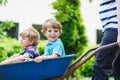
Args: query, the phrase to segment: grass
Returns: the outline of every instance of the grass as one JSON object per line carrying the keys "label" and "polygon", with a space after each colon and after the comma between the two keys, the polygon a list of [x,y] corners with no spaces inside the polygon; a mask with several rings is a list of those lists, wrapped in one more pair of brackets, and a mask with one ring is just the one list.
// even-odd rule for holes
{"label": "grass", "polygon": [[[91,77],[80,78],[80,79],[77,78],[73,78],[72,80],[92,80],[92,78]],[[109,80],[114,80],[114,78],[111,77],[111,78],[109,78]],[[67,80],[65,79],[65,80]],[[71,80],[71,79],[70,80]]]}
{"label": "grass", "polygon": [[[82,78],[84,79],[79,79],[82,80],[93,80],[90,78]],[[111,77],[109,80],[113,80],[115,79]]]}

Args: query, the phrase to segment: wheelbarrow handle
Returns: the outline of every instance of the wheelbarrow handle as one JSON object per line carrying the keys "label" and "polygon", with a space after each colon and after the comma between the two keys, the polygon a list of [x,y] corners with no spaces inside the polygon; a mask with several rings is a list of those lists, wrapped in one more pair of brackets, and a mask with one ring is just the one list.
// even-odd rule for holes
{"label": "wheelbarrow handle", "polygon": [[[86,62],[96,54],[101,51],[103,51],[110,48],[117,46],[118,46],[118,43],[116,42],[113,43],[101,46],[95,49],[93,53],[92,53],[87,57],[79,63],[79,60],[77,61],[76,62],[77,65],[71,67],[70,66],[70,70],[75,70],[80,67],[80,66]],[[73,62],[73,64],[74,64],[74,63]],[[78,63],[79,64],[77,64],[77,63]]]}
{"label": "wheelbarrow handle", "polygon": [[[93,54],[93,55],[100,51],[104,50],[111,47],[118,46],[118,44],[119,43],[116,42],[106,45],[98,47],[92,48],[87,51],[84,53],[74,61],[75,62],[71,64],[69,68],[70,68],[76,64],[84,58],[82,57],[84,57],[89,53],[93,51],[95,52]],[[94,50],[95,50],[96,51],[94,51]]]}
{"label": "wheelbarrow handle", "polygon": [[96,53],[97,52],[105,50],[119,45],[117,44],[119,43],[115,42],[113,43],[112,43],[98,47],[94,52]]}
{"label": "wheelbarrow handle", "polygon": [[89,53],[98,48],[99,47],[94,47],[96,48],[92,48],[87,51],[84,53],[79,57],[70,65],[69,69],[75,65],[79,62]]}

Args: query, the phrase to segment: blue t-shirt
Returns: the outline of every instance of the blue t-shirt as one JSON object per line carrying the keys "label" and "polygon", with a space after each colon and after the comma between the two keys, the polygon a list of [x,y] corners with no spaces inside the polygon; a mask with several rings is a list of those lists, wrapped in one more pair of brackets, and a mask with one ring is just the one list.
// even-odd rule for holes
{"label": "blue t-shirt", "polygon": [[34,58],[39,56],[39,54],[37,50],[36,51],[36,46],[31,46],[27,48],[24,48],[20,54],[21,55],[23,55],[27,53],[29,56],[30,54],[30,58]]}
{"label": "blue t-shirt", "polygon": [[59,39],[54,40],[56,41],[51,42],[47,41],[46,47],[44,53],[45,57],[46,56],[54,54],[58,54],[61,58],[61,56],[65,56],[65,52],[63,44],[61,40]]}

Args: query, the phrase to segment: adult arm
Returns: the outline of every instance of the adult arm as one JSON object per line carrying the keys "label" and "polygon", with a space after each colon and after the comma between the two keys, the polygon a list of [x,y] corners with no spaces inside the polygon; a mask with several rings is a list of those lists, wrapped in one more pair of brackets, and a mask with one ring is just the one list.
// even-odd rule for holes
{"label": "adult arm", "polygon": [[120,0],[116,0],[117,6],[117,12],[118,24],[118,34],[117,41],[120,48]]}

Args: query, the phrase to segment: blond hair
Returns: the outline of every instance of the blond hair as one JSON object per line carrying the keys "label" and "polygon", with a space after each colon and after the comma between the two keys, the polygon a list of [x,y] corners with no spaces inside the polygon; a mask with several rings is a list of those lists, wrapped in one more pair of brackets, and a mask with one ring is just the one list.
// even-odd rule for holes
{"label": "blond hair", "polygon": [[33,46],[37,45],[38,44],[39,44],[40,39],[40,35],[38,31],[32,27],[28,28],[21,33],[20,32],[20,37],[24,38],[22,37],[28,37],[30,39],[28,40],[33,40],[34,41]]}
{"label": "blond hair", "polygon": [[62,26],[59,22],[54,19],[50,19],[46,20],[42,27],[42,30],[41,30],[43,34],[46,32],[47,28],[59,29],[60,33],[62,33]]}

